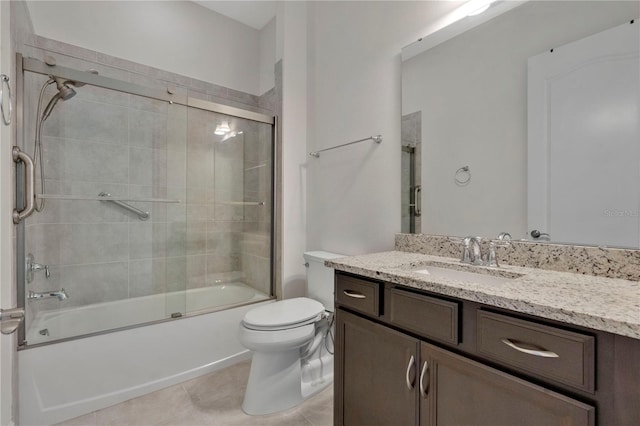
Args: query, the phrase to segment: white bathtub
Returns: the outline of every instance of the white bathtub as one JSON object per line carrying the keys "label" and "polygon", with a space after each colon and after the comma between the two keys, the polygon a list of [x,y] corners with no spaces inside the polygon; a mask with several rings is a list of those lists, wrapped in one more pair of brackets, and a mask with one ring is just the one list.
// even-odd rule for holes
{"label": "white bathtub", "polygon": [[[248,358],[251,354],[237,341],[237,329],[244,314],[257,305],[237,305],[264,299],[265,296],[241,284],[225,284],[220,286],[186,291],[188,295],[159,295],[106,303],[39,314],[27,332],[28,344],[71,336],[119,327],[146,321],[143,312],[159,309],[163,312],[173,312],[171,304],[176,303],[192,312],[211,307],[210,301],[217,301],[221,310],[215,312],[83,338],[25,349],[19,352],[19,417],[21,425],[46,425],[59,422],[103,408],[210,372]],[[39,330],[48,329],[49,336],[40,336]]]}
{"label": "white bathtub", "polygon": [[241,283],[228,283],[214,286],[182,291],[95,304],[82,307],[73,307],[39,312],[29,325],[26,335],[27,345],[33,345],[78,336],[140,324],[147,323],[170,317],[172,313],[182,313],[197,314],[205,311],[226,309],[241,304],[264,299],[265,295]]}

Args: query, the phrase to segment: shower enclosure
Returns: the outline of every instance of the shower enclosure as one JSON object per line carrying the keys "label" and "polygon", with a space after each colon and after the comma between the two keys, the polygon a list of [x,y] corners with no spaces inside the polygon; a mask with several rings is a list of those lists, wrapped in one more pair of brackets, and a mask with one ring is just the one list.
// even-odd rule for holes
{"label": "shower enclosure", "polygon": [[[17,58],[22,67],[18,83],[22,103],[18,137],[18,146],[35,161],[35,211],[17,225],[18,305],[25,308],[25,321],[18,331],[19,346],[26,347],[209,312],[269,299],[274,295],[273,234],[275,117],[194,98],[174,87],[138,84],[131,78],[117,79],[92,72],[48,64],[37,59]],[[18,162],[16,206],[26,206],[25,169]]]}

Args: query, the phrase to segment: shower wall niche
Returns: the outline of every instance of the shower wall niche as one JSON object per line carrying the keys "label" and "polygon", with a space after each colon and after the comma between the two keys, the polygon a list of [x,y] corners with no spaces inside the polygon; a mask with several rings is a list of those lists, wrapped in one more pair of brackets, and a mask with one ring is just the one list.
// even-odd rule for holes
{"label": "shower wall niche", "polygon": [[[23,223],[24,257],[33,256],[33,261],[48,268],[34,271],[23,284],[26,312],[26,327],[21,336],[29,344],[41,343],[202,312],[268,298],[273,296],[273,170],[274,112],[259,105],[277,105],[273,89],[261,98],[38,37],[35,46],[29,47],[24,55],[42,61],[52,56],[57,64],[48,70],[52,76],[61,68],[78,71],[95,70],[110,81],[109,88],[93,84],[68,84],[77,93],[69,99],[58,101],[42,128],[41,141],[45,188],[37,165],[36,193],[45,207]],[[26,70],[23,75],[24,106],[22,149],[33,156],[36,122],[46,104],[58,91],[55,83],[46,86],[40,113],[36,110],[41,89],[51,76]],[[100,309],[110,319],[71,331],[64,318],[70,311]],[[153,93],[173,93],[188,101],[181,103],[153,97]],[[148,219],[111,201],[100,200],[104,196],[149,213]],[[33,297],[64,289],[68,298]],[[222,296],[211,296],[203,291],[215,288],[229,290]],[[126,91],[135,86],[138,94]]]}

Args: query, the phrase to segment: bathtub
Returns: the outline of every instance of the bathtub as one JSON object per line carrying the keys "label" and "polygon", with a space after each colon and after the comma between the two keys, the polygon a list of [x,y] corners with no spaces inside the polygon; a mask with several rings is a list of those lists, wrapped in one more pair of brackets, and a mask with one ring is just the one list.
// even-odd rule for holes
{"label": "bathtub", "polygon": [[[236,335],[239,324],[244,314],[258,303],[271,303],[264,295],[242,284],[225,284],[217,286],[155,296],[150,296],[47,312],[39,312],[27,332],[27,341],[29,345],[102,330],[109,330],[156,319],[164,312],[184,311],[185,305],[190,315],[179,320],[169,321],[24,349],[18,352],[19,402],[19,423],[26,425],[47,425],[67,420],[225,367],[250,357],[250,352],[241,346]],[[204,309],[219,309],[215,312],[203,313]],[[212,300],[219,305],[215,308],[211,307]],[[46,328],[48,336],[39,333]]]}
{"label": "bathtub", "polygon": [[191,315],[213,310],[221,310],[241,304],[265,299],[265,295],[241,283],[228,283],[215,286],[134,298],[79,307],[66,308],[39,312],[32,321],[26,333],[27,344],[32,345],[109,330],[112,330],[137,324],[144,324],[168,317],[172,313],[187,312]]}

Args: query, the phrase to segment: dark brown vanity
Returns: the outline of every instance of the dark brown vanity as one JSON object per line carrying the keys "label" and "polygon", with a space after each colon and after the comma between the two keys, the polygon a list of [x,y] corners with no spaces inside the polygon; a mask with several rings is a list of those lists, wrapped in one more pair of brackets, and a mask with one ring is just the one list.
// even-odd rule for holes
{"label": "dark brown vanity", "polygon": [[336,314],[335,393],[334,422],[335,426],[414,425],[531,425],[640,425],[640,340],[509,310],[345,272],[335,271]]}

